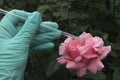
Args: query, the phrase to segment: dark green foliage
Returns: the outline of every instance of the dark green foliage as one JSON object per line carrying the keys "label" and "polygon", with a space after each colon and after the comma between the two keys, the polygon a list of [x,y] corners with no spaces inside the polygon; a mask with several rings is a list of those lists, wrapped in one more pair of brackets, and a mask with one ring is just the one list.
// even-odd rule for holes
{"label": "dark green foliage", "polygon": [[95,74],[93,74],[88,71],[86,76],[83,77],[79,79],[74,72],[66,69],[64,65],[63,66],[59,65],[56,61],[56,59],[58,56],[58,50],[60,43],[64,41],[65,38],[63,37],[55,41],[55,49],[44,52],[40,52],[36,54],[31,54],[29,58],[27,68],[25,74],[25,80],[120,80],[120,0],[0,0],[0,6],[1,8],[9,10],[17,8],[17,9],[21,9],[32,12],[36,10],[42,13],[43,21],[48,21],[46,20],[58,22],[60,30],[62,30],[76,35],[80,35],[81,33],[85,31],[90,33],[94,35],[95,36],[100,36],[105,41],[105,45],[110,45],[112,46],[112,50],[109,54],[102,62],[104,63],[105,67],[103,70]]}

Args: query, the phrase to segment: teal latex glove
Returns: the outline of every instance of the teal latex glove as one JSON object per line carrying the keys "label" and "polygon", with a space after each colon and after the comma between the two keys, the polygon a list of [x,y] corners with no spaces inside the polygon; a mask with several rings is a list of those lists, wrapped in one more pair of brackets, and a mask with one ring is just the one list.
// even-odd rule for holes
{"label": "teal latex glove", "polygon": [[[14,10],[9,13],[14,13],[16,14],[27,18],[23,26],[18,27],[17,23],[22,22],[23,20],[19,18],[8,14],[1,20],[0,25],[0,59],[0,80],[23,80],[25,67],[26,67],[27,60],[30,47],[31,45],[31,49],[34,50],[42,50],[50,48],[54,46],[54,45],[51,41],[55,39],[56,38],[60,37],[61,33],[60,32],[52,31],[45,30],[42,26],[46,26],[56,28],[57,30],[57,25],[56,23],[48,22],[42,22],[41,17],[38,12],[36,12],[30,13],[18,10]],[[42,24],[41,25],[41,26],[38,25]]]}

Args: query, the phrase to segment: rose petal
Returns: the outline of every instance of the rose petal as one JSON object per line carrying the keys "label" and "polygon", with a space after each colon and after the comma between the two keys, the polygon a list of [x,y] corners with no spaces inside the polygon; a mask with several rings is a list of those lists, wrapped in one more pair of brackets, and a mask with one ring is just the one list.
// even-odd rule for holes
{"label": "rose petal", "polygon": [[77,76],[80,77],[84,76],[86,73],[86,68],[82,68],[78,70],[77,71]]}
{"label": "rose petal", "polygon": [[67,46],[68,44],[72,39],[73,41],[73,38],[69,37],[68,37],[64,42]]}
{"label": "rose petal", "polygon": [[66,45],[63,43],[62,43],[59,48],[59,55],[64,55],[66,52]]}
{"label": "rose petal", "polygon": [[111,50],[111,46],[105,46],[107,47],[103,47],[103,52],[100,57],[100,59],[102,59],[106,57],[107,55]]}
{"label": "rose petal", "polygon": [[89,45],[92,49],[92,47],[94,44],[94,42],[93,37],[89,37],[91,38],[87,38],[85,41],[85,45]]}
{"label": "rose petal", "polygon": [[89,33],[83,32],[79,37],[82,39],[84,39],[92,37],[93,36]]}
{"label": "rose petal", "polygon": [[66,65],[66,68],[71,69],[75,69],[73,70],[79,69],[85,66],[85,63],[80,63],[72,61],[68,61]]}
{"label": "rose petal", "polygon": [[67,61],[66,68],[71,69],[75,69],[76,65],[76,63],[72,61],[69,61],[68,63]]}
{"label": "rose petal", "polygon": [[80,55],[81,55],[85,54],[89,49],[90,48],[87,44],[87,46],[77,46],[78,51],[79,49]]}
{"label": "rose petal", "polygon": [[89,59],[93,58],[98,57],[98,56],[95,51],[94,49],[89,49],[83,56],[88,59]]}
{"label": "rose petal", "polygon": [[68,43],[67,47],[68,45],[68,50],[72,51],[76,50],[77,45],[78,46],[81,46],[85,44],[83,43],[82,43],[78,40],[72,40]]}
{"label": "rose petal", "polygon": [[94,47],[93,45],[94,48],[97,47],[103,46],[104,43],[102,39],[98,37],[94,37],[93,40],[94,38]]}
{"label": "rose petal", "polygon": [[97,53],[98,51],[98,55],[99,54],[103,53],[103,46],[99,46],[101,47],[93,47],[93,48]]}
{"label": "rose petal", "polygon": [[68,60],[64,58],[66,57],[63,56],[58,58],[57,57],[58,63],[63,64],[65,64]]}
{"label": "rose petal", "polygon": [[77,56],[75,59],[75,62],[79,62],[82,58],[81,56]]}
{"label": "rose petal", "polygon": [[87,54],[83,56],[88,59],[89,59],[97,57],[97,55],[95,54]]}
{"label": "rose petal", "polygon": [[93,73],[95,74],[97,71],[101,70],[104,66],[99,59],[94,59],[94,61],[93,59],[89,65],[88,64],[88,69]]}
{"label": "rose petal", "polygon": [[73,38],[69,37],[63,42],[65,43],[61,43],[59,47],[59,54],[62,55],[68,52],[66,52],[67,49],[66,48],[68,44],[72,39]]}

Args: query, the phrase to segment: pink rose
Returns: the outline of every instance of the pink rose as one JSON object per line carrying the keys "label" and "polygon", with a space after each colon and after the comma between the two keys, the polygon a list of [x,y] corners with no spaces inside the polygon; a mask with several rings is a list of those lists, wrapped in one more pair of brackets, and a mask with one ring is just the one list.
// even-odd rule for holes
{"label": "pink rose", "polygon": [[59,48],[59,53],[60,57],[58,59],[57,57],[58,63],[62,64],[66,64],[66,68],[76,70],[77,72],[77,76],[80,77],[84,76],[86,73],[87,68],[89,70],[93,73],[97,73],[96,72],[101,70],[105,67],[104,66],[100,60],[106,57],[107,55],[111,50],[111,46],[104,46],[104,43],[102,39],[96,36],[94,38],[91,34],[84,32],[78,37],[83,40],[82,41],[80,40],[76,40],[70,37],[65,40],[63,44],[62,42]]}

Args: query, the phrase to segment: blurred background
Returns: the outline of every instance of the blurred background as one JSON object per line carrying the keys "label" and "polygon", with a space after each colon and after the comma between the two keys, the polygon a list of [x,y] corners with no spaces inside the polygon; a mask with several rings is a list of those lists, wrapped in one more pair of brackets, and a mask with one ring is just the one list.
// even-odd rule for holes
{"label": "blurred background", "polygon": [[[73,34],[75,35],[79,35],[83,32],[85,31],[91,33],[92,35],[102,37],[105,42],[105,45],[110,45],[112,46],[112,50],[107,57],[103,60],[101,61],[104,63],[105,67],[102,71],[97,72],[96,74],[92,74],[88,71],[86,76],[79,78],[77,77],[75,72],[66,69],[64,65],[62,66],[57,63],[56,59],[58,56],[58,51],[60,43],[64,41],[66,37],[61,37],[61,38],[54,41],[55,45],[55,48],[51,50],[40,52],[36,54],[30,54],[25,74],[25,80],[120,80],[120,0],[0,0],[0,8],[7,9],[5,10],[19,9],[31,12],[38,10],[42,15],[43,22],[44,21],[50,21],[57,22],[59,25],[59,29]],[[4,15],[0,15],[1,17]]]}

